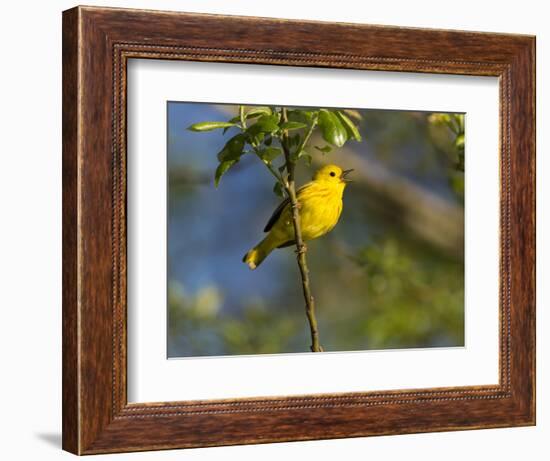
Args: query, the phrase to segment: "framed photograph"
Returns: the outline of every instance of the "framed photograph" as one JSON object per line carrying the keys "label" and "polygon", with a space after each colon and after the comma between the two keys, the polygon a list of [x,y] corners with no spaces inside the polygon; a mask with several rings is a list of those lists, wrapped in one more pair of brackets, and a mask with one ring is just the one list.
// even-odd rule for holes
{"label": "framed photograph", "polygon": [[86,454],[533,425],[535,421],[535,38],[530,36],[88,7],[76,7],[63,13],[63,449],[76,454]]}

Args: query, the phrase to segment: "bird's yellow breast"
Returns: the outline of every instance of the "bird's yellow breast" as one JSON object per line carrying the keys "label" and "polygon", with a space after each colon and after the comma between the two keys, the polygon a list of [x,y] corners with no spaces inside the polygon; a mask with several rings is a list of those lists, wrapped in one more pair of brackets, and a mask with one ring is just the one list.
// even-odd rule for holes
{"label": "bird's yellow breast", "polygon": [[299,191],[297,197],[300,204],[300,216],[302,233],[304,240],[309,240],[317,238],[329,232],[337,223],[341,215],[343,204],[342,202],[343,186],[330,184],[318,183],[314,181]]}

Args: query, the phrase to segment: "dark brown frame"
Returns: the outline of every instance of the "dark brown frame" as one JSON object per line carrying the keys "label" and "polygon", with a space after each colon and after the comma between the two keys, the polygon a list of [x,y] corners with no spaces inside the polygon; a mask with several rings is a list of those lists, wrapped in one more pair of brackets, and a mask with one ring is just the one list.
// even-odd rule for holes
{"label": "dark brown frame", "polygon": [[[527,36],[343,24],[86,7],[79,7],[63,12],[63,449],[82,454],[345,437],[530,425],[535,424],[535,37]],[[500,276],[500,380],[499,385],[283,397],[141,404],[126,403],[126,201],[126,62],[131,58],[183,60],[498,76],[500,80],[501,239]]]}

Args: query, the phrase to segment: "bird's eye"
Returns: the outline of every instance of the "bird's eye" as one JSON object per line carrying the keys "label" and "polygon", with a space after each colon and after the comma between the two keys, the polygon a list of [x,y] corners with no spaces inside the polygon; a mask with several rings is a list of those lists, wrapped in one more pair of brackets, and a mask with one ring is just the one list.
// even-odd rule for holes
{"label": "bird's eye", "polygon": [[330,176],[334,177],[336,175],[335,172],[331,171],[330,174]]}

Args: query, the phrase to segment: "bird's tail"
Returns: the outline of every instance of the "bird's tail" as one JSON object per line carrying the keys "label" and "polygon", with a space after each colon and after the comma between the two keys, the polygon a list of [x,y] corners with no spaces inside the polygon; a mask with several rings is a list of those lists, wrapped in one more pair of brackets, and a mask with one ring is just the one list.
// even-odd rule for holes
{"label": "bird's tail", "polygon": [[274,247],[271,242],[270,235],[269,235],[264,239],[257,245],[246,253],[243,258],[242,261],[248,265],[251,270],[256,269],[269,254],[273,251]]}

